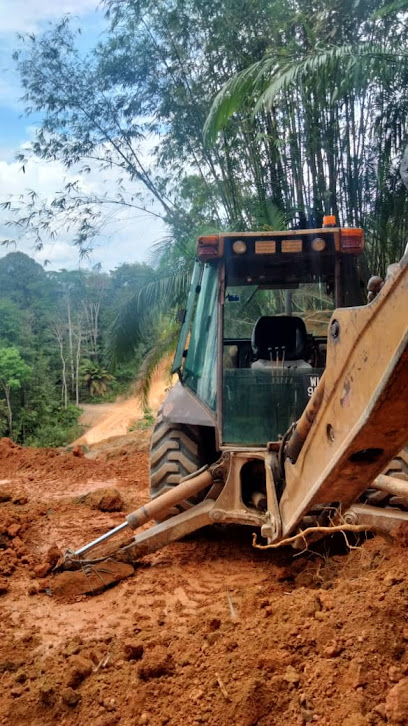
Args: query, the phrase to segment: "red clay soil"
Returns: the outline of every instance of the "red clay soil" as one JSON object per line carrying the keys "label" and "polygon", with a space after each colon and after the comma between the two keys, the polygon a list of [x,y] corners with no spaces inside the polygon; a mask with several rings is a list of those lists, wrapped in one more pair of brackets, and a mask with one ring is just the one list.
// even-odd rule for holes
{"label": "red clay soil", "polygon": [[[46,574],[64,548],[79,546],[121,522],[125,514],[147,498],[148,468],[146,437],[140,443],[137,432],[120,447],[104,448],[97,459],[54,450],[24,449],[2,439],[0,446],[0,723],[9,726],[46,724],[109,726],[167,725],[270,726],[311,724],[357,726],[408,723],[408,536],[391,545],[378,537],[346,554],[307,554],[295,557],[293,551],[275,552],[252,549],[250,528],[212,528],[145,558],[130,577],[99,596],[57,596],[54,576]],[[124,512],[99,511],[98,505],[110,493],[115,508],[123,506]]]}

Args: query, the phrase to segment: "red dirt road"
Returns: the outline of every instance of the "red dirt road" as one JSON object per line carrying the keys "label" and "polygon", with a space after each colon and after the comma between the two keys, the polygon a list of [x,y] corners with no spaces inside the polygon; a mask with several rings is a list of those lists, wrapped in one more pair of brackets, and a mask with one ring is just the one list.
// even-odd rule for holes
{"label": "red dirt road", "polygon": [[[251,530],[240,528],[208,530],[188,540],[174,544],[144,559],[131,578],[99,596],[68,600],[55,597],[52,576],[44,577],[41,569],[51,545],[77,547],[122,521],[125,514],[147,498],[148,462],[146,435],[140,431],[86,459],[53,450],[23,449],[4,440],[0,441],[0,724],[124,726],[151,725],[280,726],[308,724],[358,726],[408,723],[408,535],[392,547],[377,537],[346,556],[337,554],[293,557],[293,552],[260,552],[251,547]],[[124,512],[104,512],[94,508],[100,489],[117,489],[123,499]]]}

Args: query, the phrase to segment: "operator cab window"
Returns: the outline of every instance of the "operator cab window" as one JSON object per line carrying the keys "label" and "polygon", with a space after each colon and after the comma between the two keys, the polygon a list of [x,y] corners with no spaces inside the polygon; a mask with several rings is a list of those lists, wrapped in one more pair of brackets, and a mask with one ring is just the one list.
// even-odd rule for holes
{"label": "operator cab window", "polygon": [[[333,286],[324,279],[317,282],[293,284],[285,289],[265,289],[260,286],[252,285],[227,287],[224,308],[224,366],[228,368],[261,367],[263,363],[255,365],[257,360],[270,362],[272,367],[283,363],[287,367],[296,367],[289,350],[291,339],[298,352],[299,367],[307,364],[313,367],[324,365],[325,340],[327,335],[327,329],[334,307],[334,299]],[[298,322],[290,322],[289,316],[295,318]],[[275,321],[271,318],[284,318]],[[261,351],[257,350],[259,341]]]}
{"label": "operator cab window", "polygon": [[247,444],[250,431],[253,445],[263,445],[272,440],[277,441],[300,415],[318,383],[324,368],[328,324],[334,308],[333,286],[324,279],[315,279],[311,282],[299,283],[292,282],[285,287],[277,286],[268,289],[262,285],[231,285],[226,287],[224,313],[223,380],[223,444]]}

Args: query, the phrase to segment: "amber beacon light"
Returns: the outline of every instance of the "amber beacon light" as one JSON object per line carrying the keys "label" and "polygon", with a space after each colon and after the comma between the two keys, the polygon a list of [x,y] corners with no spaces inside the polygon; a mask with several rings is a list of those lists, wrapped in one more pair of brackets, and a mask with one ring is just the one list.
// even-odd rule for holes
{"label": "amber beacon light", "polygon": [[325,215],[323,218],[323,227],[336,227],[337,224],[335,215]]}

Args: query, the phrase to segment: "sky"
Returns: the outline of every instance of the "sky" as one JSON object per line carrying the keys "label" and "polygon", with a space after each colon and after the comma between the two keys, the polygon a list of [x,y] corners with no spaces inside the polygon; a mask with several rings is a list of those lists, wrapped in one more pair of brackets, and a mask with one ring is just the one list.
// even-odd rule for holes
{"label": "sky", "polygon": [[[81,40],[84,50],[92,46],[106,27],[103,11],[100,6],[100,0],[0,0],[0,202],[6,201],[11,194],[21,194],[32,188],[38,195],[51,198],[65,180],[72,178],[73,172],[68,172],[59,162],[49,163],[40,160],[30,162],[23,173],[20,164],[15,159],[17,153],[25,148],[34,135],[40,117],[23,115],[22,91],[12,58],[12,53],[18,46],[18,34],[31,33],[38,34],[66,14],[74,16],[81,28]],[[68,230],[62,230],[54,241],[45,244],[41,252],[34,252],[32,239],[20,239],[17,249],[28,254],[41,263],[47,260],[47,269],[74,269],[80,266],[85,268],[100,263],[105,271],[113,269],[123,263],[150,261],[154,258],[153,245],[167,234],[163,222],[147,214],[126,212],[115,218],[98,241],[89,260],[79,261],[77,249],[72,245]],[[99,175],[95,170],[85,182],[97,193],[105,189]],[[10,230],[4,224],[7,213],[0,211],[0,241],[11,236]],[[149,149],[154,143],[146,140],[146,161],[149,156]],[[8,253],[12,248],[0,247],[0,256]]]}

